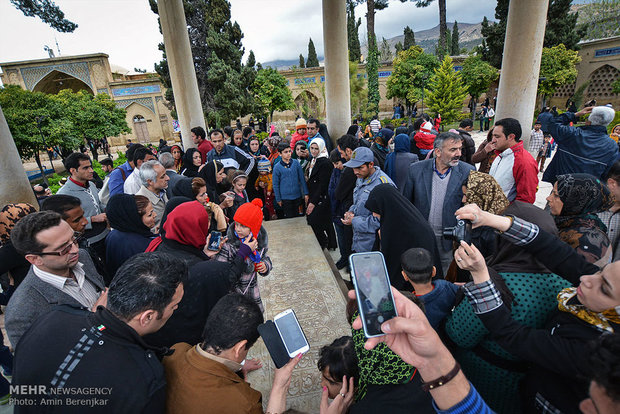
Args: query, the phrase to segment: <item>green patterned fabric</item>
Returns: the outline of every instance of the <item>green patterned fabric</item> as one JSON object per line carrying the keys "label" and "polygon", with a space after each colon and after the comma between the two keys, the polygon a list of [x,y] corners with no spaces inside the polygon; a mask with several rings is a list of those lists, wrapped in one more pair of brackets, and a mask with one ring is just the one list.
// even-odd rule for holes
{"label": "green patterned fabric", "polygon": [[[356,330],[352,329],[352,335],[358,360],[359,374],[358,388],[356,391],[355,400],[359,401],[365,396],[367,387],[370,384],[376,385],[399,384],[408,383],[415,374],[416,369],[404,361],[383,343],[379,343],[373,350],[368,350],[364,349],[365,337],[363,330]],[[357,311],[353,316],[352,321],[358,316]]]}
{"label": "green patterned fabric", "polygon": [[[518,391],[518,382],[523,378],[524,374],[503,369],[489,363],[477,355],[473,350],[478,345],[504,359],[512,361],[518,360],[489,338],[489,333],[480,320],[474,313],[472,307],[465,298],[454,310],[447,320],[446,333],[458,347],[453,353],[465,374],[491,408],[498,413],[521,413]],[[527,326],[538,328],[543,327],[549,313],[558,307],[557,295],[562,289],[572,286],[569,282],[554,274],[500,273],[514,296],[511,313],[513,319]]]}

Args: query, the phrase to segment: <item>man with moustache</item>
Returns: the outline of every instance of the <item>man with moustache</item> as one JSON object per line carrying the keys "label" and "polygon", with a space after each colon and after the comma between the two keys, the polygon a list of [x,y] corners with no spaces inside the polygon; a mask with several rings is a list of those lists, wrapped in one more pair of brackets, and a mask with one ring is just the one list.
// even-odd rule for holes
{"label": "man with moustache", "polygon": [[445,275],[453,258],[452,253],[452,240],[443,237],[443,228],[455,226],[456,222],[455,211],[461,206],[463,197],[462,184],[467,178],[470,171],[475,169],[472,165],[459,161],[461,156],[462,142],[460,135],[448,132],[438,134],[433,143],[434,158],[418,162],[411,165],[407,182],[403,190],[403,195],[410,200],[429,222],[434,232],[444,274]]}

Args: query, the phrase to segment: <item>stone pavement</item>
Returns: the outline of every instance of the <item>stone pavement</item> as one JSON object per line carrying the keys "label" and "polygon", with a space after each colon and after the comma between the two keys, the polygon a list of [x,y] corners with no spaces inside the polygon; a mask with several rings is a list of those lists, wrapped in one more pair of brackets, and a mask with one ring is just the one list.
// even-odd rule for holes
{"label": "stone pavement", "polygon": [[[320,374],[317,368],[318,353],[321,347],[330,343],[338,337],[351,334],[350,327],[346,320],[344,296],[337,284],[333,273],[311,229],[303,216],[299,218],[264,222],[264,226],[269,235],[269,255],[273,263],[273,269],[269,276],[259,278],[259,285],[265,309],[265,319],[273,320],[274,316],[290,307],[294,309],[310,345],[310,350],[302,358],[294,372],[287,401],[287,407],[309,413],[318,413],[321,395]],[[248,357],[260,358],[264,367],[249,374],[248,379],[252,386],[263,394],[263,404],[266,408],[275,368],[264,344],[261,338],[251,349]]]}

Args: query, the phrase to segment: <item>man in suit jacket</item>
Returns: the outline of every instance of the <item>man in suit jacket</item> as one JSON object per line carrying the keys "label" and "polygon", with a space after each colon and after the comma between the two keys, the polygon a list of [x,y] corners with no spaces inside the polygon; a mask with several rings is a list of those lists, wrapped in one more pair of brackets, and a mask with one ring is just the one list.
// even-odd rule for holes
{"label": "man in suit jacket", "polygon": [[159,155],[158,159],[165,169],[167,174],[169,178],[168,186],[166,189],[166,194],[168,199],[173,198],[172,192],[172,188],[184,177],[176,172],[174,168],[174,158],[170,152],[164,152]]}
{"label": "man in suit jacket", "polygon": [[19,221],[11,233],[11,241],[18,252],[24,255],[27,261],[31,263],[31,267],[27,275],[11,298],[6,309],[5,324],[9,338],[14,348],[18,345],[19,340],[37,318],[49,312],[55,304],[69,304],[94,310],[98,304],[105,302],[105,286],[102,276],[98,274],[87,252],[78,248],[77,239],[73,230],[66,221],[62,220],[60,214],[52,211],[42,211],[30,215]]}
{"label": "man in suit jacket", "polygon": [[443,228],[456,226],[455,211],[461,206],[463,197],[462,184],[468,178],[469,172],[475,168],[469,164],[459,161],[461,155],[462,141],[459,135],[448,132],[439,134],[434,140],[434,158],[418,162],[411,165],[407,182],[404,188],[403,193],[428,220],[435,234],[437,244],[441,257],[442,268],[445,275],[453,258],[452,247],[452,240],[443,237]]}

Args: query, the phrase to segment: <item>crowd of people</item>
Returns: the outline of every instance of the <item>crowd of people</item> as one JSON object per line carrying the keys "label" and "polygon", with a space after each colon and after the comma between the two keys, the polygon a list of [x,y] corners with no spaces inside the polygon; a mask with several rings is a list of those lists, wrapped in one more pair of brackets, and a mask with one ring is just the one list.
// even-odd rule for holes
{"label": "crowd of people", "polygon": [[[365,131],[356,124],[334,142],[320,120],[298,118],[292,135],[281,136],[273,130],[261,143],[252,127],[190,130],[195,149],[161,143],[157,152],[137,143],[127,147],[126,162],[116,167],[106,159],[102,186],[96,187],[91,158],[79,151],[63,159],[69,178],[54,196],[44,187],[34,187],[41,209],[24,203],[7,204],[0,212],[0,303],[5,305],[5,325],[10,347],[0,347],[0,395],[15,405],[15,413],[49,412],[263,412],[262,395],[247,382],[247,372],[263,368],[261,362],[246,357],[258,338],[265,311],[257,280],[287,263],[273,263],[269,255],[269,237],[262,221],[305,217],[322,249],[340,250],[336,268],[348,271],[351,253],[382,251],[399,316],[382,324],[383,337],[365,338],[353,290],[349,294],[346,316],[352,332],[317,351],[322,390],[320,413],[522,413],[619,413],[620,407],[620,289],[619,241],[620,167],[617,145],[606,132],[616,112],[606,105],[556,115],[544,111],[535,122],[527,150],[522,142],[523,125],[513,118],[495,119],[485,140],[476,149],[471,118],[446,133],[424,112],[412,125],[383,125],[374,118]],[[283,414],[294,368],[304,358],[299,354],[275,372],[265,412]],[[554,185],[545,210],[534,206],[541,172],[543,180]],[[60,388],[73,399],[58,399]],[[574,126],[585,115],[585,126]]]}

